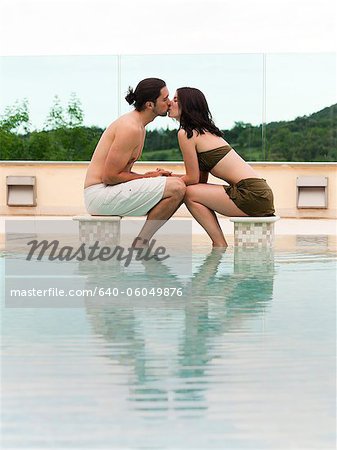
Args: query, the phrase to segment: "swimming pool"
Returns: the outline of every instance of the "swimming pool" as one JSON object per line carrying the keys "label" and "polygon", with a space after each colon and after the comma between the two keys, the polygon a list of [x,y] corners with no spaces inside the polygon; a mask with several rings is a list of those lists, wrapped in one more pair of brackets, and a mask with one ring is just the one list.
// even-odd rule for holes
{"label": "swimming pool", "polygon": [[[55,308],[14,308],[2,306],[2,448],[185,449],[280,449],[335,448],[335,357],[336,263],[334,247],[326,237],[296,236],[286,245],[279,241],[274,251],[234,250],[231,246],[225,253],[211,252],[207,246],[194,246],[191,277],[187,277],[162,262],[150,261],[139,264],[139,270],[127,275],[107,268],[82,265],[79,269],[87,289],[98,285],[104,289],[118,285],[119,296],[81,298],[81,307]],[[177,289],[173,296],[151,288]],[[137,295],[137,286],[147,290]],[[3,257],[1,268],[4,275]]]}

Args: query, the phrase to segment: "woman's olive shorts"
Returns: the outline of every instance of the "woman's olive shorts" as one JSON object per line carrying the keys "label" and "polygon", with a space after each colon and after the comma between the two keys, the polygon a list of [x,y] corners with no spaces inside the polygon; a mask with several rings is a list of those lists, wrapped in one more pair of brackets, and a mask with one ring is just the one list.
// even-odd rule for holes
{"label": "woman's olive shorts", "polygon": [[235,184],[228,186],[223,186],[226,192],[239,209],[249,216],[273,216],[275,212],[273,201],[273,192],[264,179],[256,178],[246,178]]}

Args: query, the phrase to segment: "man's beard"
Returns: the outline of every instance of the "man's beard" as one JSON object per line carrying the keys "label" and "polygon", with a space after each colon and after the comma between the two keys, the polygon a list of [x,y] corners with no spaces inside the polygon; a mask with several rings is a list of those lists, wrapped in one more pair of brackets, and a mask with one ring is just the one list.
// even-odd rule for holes
{"label": "man's beard", "polygon": [[166,117],[168,113],[168,109],[164,112],[158,112],[156,106],[153,112],[157,115],[155,116]]}

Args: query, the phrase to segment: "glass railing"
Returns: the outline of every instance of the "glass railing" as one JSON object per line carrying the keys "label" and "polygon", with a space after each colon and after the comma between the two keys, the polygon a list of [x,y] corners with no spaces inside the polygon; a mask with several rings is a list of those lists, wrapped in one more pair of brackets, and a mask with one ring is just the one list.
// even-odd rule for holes
{"label": "glass railing", "polygon": [[[155,77],[164,79],[172,97],[177,87],[187,86],[196,87],[205,93],[216,125],[225,132],[225,139],[248,161],[332,161],[336,159],[336,110],[333,106],[336,102],[336,56],[331,53],[310,54],[230,54],[186,55],[144,55],[5,57],[0,58],[0,145],[1,159],[56,159],[89,160],[103,130],[120,115],[132,110],[124,99],[128,86],[135,87],[142,78]],[[143,154],[145,160],[174,160],[181,159],[177,141],[172,131],[178,128],[177,123],[168,117],[159,117],[146,127],[149,131]],[[167,134],[167,139],[156,139],[158,133]]]}

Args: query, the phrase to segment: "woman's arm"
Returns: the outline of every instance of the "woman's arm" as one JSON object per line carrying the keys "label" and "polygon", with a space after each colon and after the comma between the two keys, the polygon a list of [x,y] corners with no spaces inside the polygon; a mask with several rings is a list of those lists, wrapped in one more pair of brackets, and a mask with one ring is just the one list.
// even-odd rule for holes
{"label": "woman's arm", "polygon": [[185,183],[187,185],[195,184],[199,183],[200,176],[199,165],[195,146],[194,137],[188,139],[186,133],[182,128],[178,132],[178,140],[179,144],[183,157],[185,166],[186,174],[181,177],[181,178]]}

